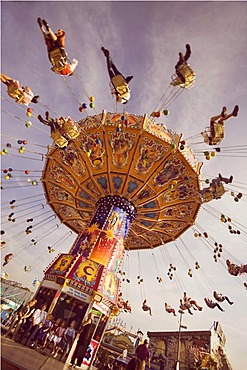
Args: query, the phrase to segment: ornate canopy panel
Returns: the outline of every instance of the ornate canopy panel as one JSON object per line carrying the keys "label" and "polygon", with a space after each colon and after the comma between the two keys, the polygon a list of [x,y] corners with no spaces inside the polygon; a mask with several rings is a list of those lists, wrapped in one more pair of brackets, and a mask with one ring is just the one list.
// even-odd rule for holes
{"label": "ornate canopy panel", "polygon": [[199,193],[199,179],[201,164],[197,162],[190,148],[185,145],[183,150],[179,149],[179,143],[181,136],[152,121],[145,116],[139,116],[127,114],[113,114],[104,111],[100,114],[86,118],[76,123],[80,134],[74,139],[69,141],[69,145],[64,150],[53,144],[48,151],[45,165],[42,176],[43,185],[47,201],[61,221],[76,233],[80,233],[87,227],[95,212],[97,200],[108,195],[115,195],[126,198],[133,203],[137,211],[137,216],[130,228],[125,244],[126,249],[142,249],[153,248],[176,239],[190,227],[194,222],[201,204],[201,199]]}

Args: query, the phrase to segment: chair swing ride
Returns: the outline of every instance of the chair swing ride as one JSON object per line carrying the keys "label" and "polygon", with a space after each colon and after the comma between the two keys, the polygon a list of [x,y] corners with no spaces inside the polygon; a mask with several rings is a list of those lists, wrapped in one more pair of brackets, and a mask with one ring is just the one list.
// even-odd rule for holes
{"label": "chair swing ride", "polygon": [[[124,307],[120,289],[123,271],[121,267],[124,257],[125,251],[153,249],[177,240],[187,230],[193,226],[202,205],[214,199],[219,199],[226,191],[221,178],[207,188],[201,189],[202,176],[201,171],[202,163],[197,160],[191,148],[181,135],[154,121],[163,114],[169,114],[167,107],[181,92],[192,88],[195,82],[195,73],[186,61],[178,68],[183,80],[176,74],[171,77],[169,98],[164,97],[160,108],[149,115],[138,115],[127,113],[110,113],[104,110],[99,114],[89,115],[76,122],[69,118],[56,118],[59,128],[50,133],[54,144],[48,146],[41,178],[46,201],[62,224],[78,235],[68,252],[58,255],[44,271],[44,278],[38,288],[37,294],[47,286],[57,292],[51,305],[56,306],[59,295],[76,291],[83,293],[89,308],[96,307],[110,317],[118,314]],[[70,59],[63,48],[56,48],[49,53],[52,70],[57,73],[61,72]],[[217,145],[224,139],[224,125],[215,122],[214,130],[207,129],[202,134],[206,144]],[[8,94],[22,104],[21,91],[11,87]],[[4,261],[5,266],[13,259],[14,254],[6,254]],[[90,107],[94,109],[94,97],[89,97]],[[87,104],[83,103],[79,110],[86,113]],[[7,154],[7,149],[2,149],[1,155]],[[27,273],[31,269],[26,265],[24,269]],[[239,274],[247,272],[243,268]],[[234,194],[235,199],[242,197]],[[5,172],[5,179],[10,174]],[[49,253],[55,250],[50,247]],[[170,265],[170,272],[174,266]]]}

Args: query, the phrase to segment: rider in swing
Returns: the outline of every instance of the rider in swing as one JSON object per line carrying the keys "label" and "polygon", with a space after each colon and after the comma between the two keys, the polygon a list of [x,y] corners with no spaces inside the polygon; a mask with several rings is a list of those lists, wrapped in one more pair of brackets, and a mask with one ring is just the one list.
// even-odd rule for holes
{"label": "rider in swing", "polygon": [[124,104],[126,104],[130,98],[130,89],[128,85],[128,84],[134,76],[128,76],[126,79],[119,71],[111,59],[109,50],[108,50],[103,47],[101,49],[105,56],[107,60],[107,67],[111,82],[114,88],[113,93],[116,97],[117,102]]}
{"label": "rider in swing", "polygon": [[186,81],[185,77],[183,75],[180,71],[180,69],[181,65],[186,64],[187,64],[187,60],[190,58],[191,54],[191,48],[189,44],[186,44],[186,54],[185,52],[184,56],[182,52],[179,52],[179,59],[176,65],[175,64],[175,69],[177,76],[181,79],[182,83],[185,83]]}
{"label": "rider in swing", "polygon": [[[60,50],[60,55],[64,62],[60,63],[61,65],[64,63],[64,68],[58,70],[56,66],[52,65],[54,66],[50,69],[54,72],[59,74],[64,75],[70,76],[73,75],[75,69],[79,62],[75,59],[73,59],[72,64],[68,63],[66,54],[64,50],[65,46],[65,31],[64,31],[60,29],[55,34],[52,30],[46,20],[39,18],[38,17],[37,21],[44,38],[46,46],[47,46],[48,56],[50,60],[50,54],[53,50],[58,49]],[[46,31],[45,32],[44,25],[46,29]]]}

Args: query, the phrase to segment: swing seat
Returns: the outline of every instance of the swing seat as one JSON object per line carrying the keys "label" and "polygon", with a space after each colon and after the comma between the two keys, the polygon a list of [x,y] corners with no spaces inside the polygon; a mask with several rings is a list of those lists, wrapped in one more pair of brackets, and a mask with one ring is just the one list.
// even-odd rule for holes
{"label": "swing seat", "polygon": [[215,191],[213,195],[214,195],[214,199],[218,199],[222,197],[221,196],[225,193],[225,189],[222,183],[221,183],[217,185]]}
{"label": "swing seat", "polygon": [[172,75],[171,79],[172,79],[171,85],[174,86],[179,86],[186,89],[191,88],[194,84],[195,78],[195,74],[189,64],[185,63],[178,68],[178,70],[185,79],[185,82],[183,83],[180,78],[180,77],[177,76],[177,74]]}
{"label": "swing seat", "polygon": [[206,190],[202,192],[203,202],[209,202],[213,200],[213,196],[211,191],[209,190],[211,189],[204,189]]}
{"label": "swing seat", "polygon": [[67,146],[68,145],[68,141],[61,135],[59,131],[57,131],[53,133],[52,132],[51,137],[56,145],[61,148],[63,148]]}
{"label": "swing seat", "polygon": [[211,145],[216,145],[220,143],[224,138],[224,127],[222,124],[215,122],[211,128],[209,127],[206,128],[204,132],[201,133],[202,137],[203,135],[204,141],[205,143]]}
{"label": "swing seat", "polygon": [[117,75],[113,77],[112,77],[111,81],[115,89],[122,88],[122,89],[126,89],[127,85],[128,86],[123,76],[124,75],[119,74]]}
{"label": "swing seat", "polygon": [[212,145],[214,145],[219,144],[224,138],[224,126],[222,124],[215,122],[211,131],[211,133],[212,141],[211,139]]}
{"label": "swing seat", "polygon": [[53,66],[56,70],[58,72],[62,71],[66,66],[67,62],[67,56],[64,48],[58,48],[51,50],[48,55],[49,59]]}
{"label": "swing seat", "polygon": [[9,96],[10,96],[15,99],[18,100],[19,103],[21,103],[21,102],[25,97],[24,93],[22,92],[17,88],[14,85],[10,85],[8,88],[8,92]]}
{"label": "swing seat", "polygon": [[77,126],[71,121],[66,121],[63,126],[64,131],[67,136],[71,139],[74,139],[78,137],[79,136],[79,132]]}
{"label": "swing seat", "polygon": [[130,98],[130,89],[124,78],[121,74],[114,76],[111,80],[113,86],[117,94],[117,95],[120,99],[119,102],[121,102],[120,100],[123,100],[128,101]]}

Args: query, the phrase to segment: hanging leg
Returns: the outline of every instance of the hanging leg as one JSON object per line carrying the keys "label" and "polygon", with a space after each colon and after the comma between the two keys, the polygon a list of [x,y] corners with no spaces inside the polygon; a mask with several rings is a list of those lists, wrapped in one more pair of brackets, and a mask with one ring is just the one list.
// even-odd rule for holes
{"label": "hanging leg", "polygon": [[225,300],[231,305],[235,302],[230,301],[230,299],[226,296],[224,296]]}
{"label": "hanging leg", "polygon": [[184,77],[178,69],[176,69],[176,73],[179,78],[180,78],[182,83],[185,83],[186,81],[185,77]]}
{"label": "hanging leg", "polygon": [[1,81],[6,85],[8,86],[9,85],[11,81],[12,81],[14,80],[6,75],[2,74],[0,74]]}
{"label": "hanging leg", "polygon": [[110,56],[110,52],[106,49],[103,46],[101,49],[103,52],[107,60],[107,67],[110,78],[111,79],[115,76],[119,74],[121,74],[118,70],[114,63],[113,62]]}
{"label": "hanging leg", "polygon": [[186,52],[184,56],[184,61],[187,62],[187,61],[191,55],[191,48],[189,44],[186,44]]}
{"label": "hanging leg", "polygon": [[234,108],[233,112],[230,114],[224,116],[224,121],[225,121],[232,117],[237,117],[239,109],[239,107],[237,104]]}
{"label": "hanging leg", "polygon": [[224,311],[221,306],[217,303],[215,305],[220,311],[224,312]]}

